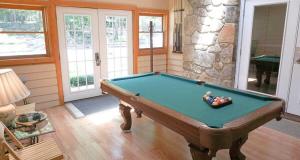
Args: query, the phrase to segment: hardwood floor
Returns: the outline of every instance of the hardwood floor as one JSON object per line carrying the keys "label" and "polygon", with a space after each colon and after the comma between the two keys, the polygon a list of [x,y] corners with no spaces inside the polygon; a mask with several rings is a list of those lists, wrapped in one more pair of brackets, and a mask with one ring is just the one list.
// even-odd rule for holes
{"label": "hardwood floor", "polygon": [[[48,136],[56,137],[58,143],[65,155],[65,159],[78,160],[165,160],[192,160],[187,143],[181,136],[159,124],[144,116],[142,119],[136,119],[132,112],[133,121],[132,132],[128,133],[123,133],[119,126],[123,121],[117,109],[109,110],[98,113],[79,119],[74,119],[64,107],[56,107],[46,110],[48,115],[56,130],[56,133]],[[299,160],[300,154],[300,139],[293,137],[265,127],[261,127],[251,133],[248,140],[242,149],[249,160]],[[217,160],[229,160],[228,150],[222,150],[217,153]],[[46,136],[41,138],[48,138]]]}

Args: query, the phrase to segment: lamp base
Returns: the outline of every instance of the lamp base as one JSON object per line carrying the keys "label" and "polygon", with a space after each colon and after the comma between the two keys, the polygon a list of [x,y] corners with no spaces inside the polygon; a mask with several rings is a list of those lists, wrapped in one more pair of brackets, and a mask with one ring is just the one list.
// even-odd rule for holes
{"label": "lamp base", "polygon": [[11,104],[8,104],[10,105],[0,107],[0,121],[1,121],[8,127],[12,125],[12,123],[16,116],[16,113],[15,106]]}

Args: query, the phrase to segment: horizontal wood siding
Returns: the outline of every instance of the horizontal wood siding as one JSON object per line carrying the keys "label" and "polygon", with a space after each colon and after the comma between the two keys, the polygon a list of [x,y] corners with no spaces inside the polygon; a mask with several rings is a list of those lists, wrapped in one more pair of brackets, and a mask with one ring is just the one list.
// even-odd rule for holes
{"label": "horizontal wood siding", "polygon": [[[153,62],[153,67],[154,71],[161,72],[166,72],[167,70],[167,60],[166,55],[162,54],[163,55],[154,55]],[[143,73],[150,72],[150,56],[139,56],[138,59],[138,73]]]}
{"label": "horizontal wood siding", "polygon": [[[26,86],[27,86],[31,93],[30,96],[26,99],[31,103],[36,103],[36,108],[37,110],[51,107],[59,105],[59,101],[58,90],[56,72],[55,64],[41,64],[37,65],[15,66],[9,67],[11,68],[15,71],[18,76],[24,81]],[[20,105],[23,103],[21,102],[17,102],[16,105]]]}
{"label": "horizontal wood siding", "polygon": [[[168,58],[168,62],[167,71],[170,75],[171,74],[182,76],[183,74],[183,54],[177,53],[173,53],[173,34],[170,34],[169,37],[169,41]],[[169,13],[170,17],[169,22],[170,22],[169,29],[169,33],[173,33],[174,31],[174,11],[174,5],[175,7],[174,1],[169,1]],[[184,7],[186,6],[186,2],[184,1],[183,2]],[[184,17],[189,13],[185,12],[184,12]],[[189,10],[187,7],[187,11]],[[184,42],[184,39],[183,40]]]}
{"label": "horizontal wood siding", "polygon": [[182,54],[178,54],[170,53],[168,56],[168,69],[167,71],[168,73],[182,76],[183,70],[183,56]]}

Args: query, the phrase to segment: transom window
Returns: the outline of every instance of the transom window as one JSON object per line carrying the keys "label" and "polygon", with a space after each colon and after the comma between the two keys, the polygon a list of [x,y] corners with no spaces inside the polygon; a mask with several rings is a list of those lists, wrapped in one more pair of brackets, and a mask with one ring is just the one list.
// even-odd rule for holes
{"label": "transom window", "polygon": [[43,13],[43,9],[22,9],[4,8],[0,8],[0,59],[12,57],[17,57],[45,55],[47,54],[46,40]]}
{"label": "transom window", "polygon": [[153,23],[153,47],[156,48],[162,48],[163,46],[164,41],[163,24],[163,16],[139,16],[139,48],[141,49],[145,49],[150,48],[150,27],[149,29],[150,21],[154,22]]}

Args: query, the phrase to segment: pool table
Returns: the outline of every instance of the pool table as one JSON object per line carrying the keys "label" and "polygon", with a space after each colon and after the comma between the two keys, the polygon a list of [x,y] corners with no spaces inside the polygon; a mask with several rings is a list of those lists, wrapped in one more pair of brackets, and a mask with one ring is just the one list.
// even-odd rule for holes
{"label": "pool table", "polygon": [[[176,132],[184,137],[189,144],[191,155],[194,160],[201,160],[212,159],[220,149],[230,149],[230,159],[239,160],[245,159],[245,156],[241,153],[240,149],[247,139],[249,132],[275,118],[279,121],[284,111],[284,101],[279,98],[227,88],[207,83],[200,81],[196,81],[177,76],[160,73],[143,74],[109,80],[103,80],[101,83],[101,88],[103,92],[118,97],[120,101],[119,109],[124,121],[121,125],[122,131],[130,131],[132,122],[130,109],[134,109],[139,119],[143,114]],[[203,101],[202,97],[207,91],[211,91],[214,95],[230,97],[234,100],[232,104],[219,108],[213,108]]]}
{"label": "pool table", "polygon": [[259,87],[261,86],[262,80],[262,76],[265,72],[266,73],[266,77],[264,81],[265,84],[270,84],[270,79],[272,71],[273,72],[277,72],[279,71],[280,57],[280,56],[265,55],[261,55],[259,56],[258,56],[251,58],[251,62],[255,64],[256,68],[256,75],[257,81],[256,86]]}

